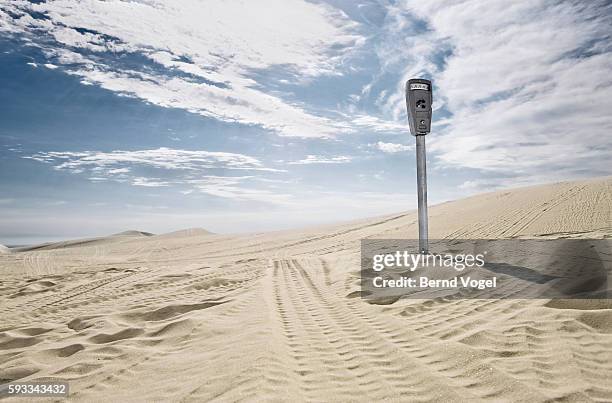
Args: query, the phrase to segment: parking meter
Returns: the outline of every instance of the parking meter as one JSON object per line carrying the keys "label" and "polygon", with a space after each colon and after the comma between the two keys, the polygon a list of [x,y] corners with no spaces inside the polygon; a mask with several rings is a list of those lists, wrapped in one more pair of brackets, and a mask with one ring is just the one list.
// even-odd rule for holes
{"label": "parking meter", "polygon": [[425,137],[431,130],[432,104],[432,88],[431,81],[424,79],[410,79],[406,84],[406,100],[410,131],[412,135],[416,137],[417,186],[419,243],[420,253],[424,254],[428,254],[428,228],[427,195],[426,160]]}
{"label": "parking meter", "polygon": [[406,99],[409,121],[410,133],[415,136],[425,135],[430,132],[431,127],[432,107],[432,90],[431,81],[424,79],[409,79],[406,85]]}

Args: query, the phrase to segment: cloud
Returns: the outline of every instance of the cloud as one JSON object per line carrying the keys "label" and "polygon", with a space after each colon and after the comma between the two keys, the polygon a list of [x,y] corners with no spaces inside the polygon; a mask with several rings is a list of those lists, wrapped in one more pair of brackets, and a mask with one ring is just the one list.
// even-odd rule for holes
{"label": "cloud", "polygon": [[[165,148],[148,150],[137,150],[129,151],[119,150],[108,152],[93,151],[71,152],[43,152],[21,157],[53,165],[54,169],[79,174],[89,174],[88,180],[92,182],[102,182],[111,181],[125,183],[140,187],[179,187],[184,195],[196,191],[218,197],[274,203],[287,202],[289,195],[266,189],[284,181],[261,177],[236,175],[237,172],[278,173],[285,171],[266,167],[256,158],[242,154],[196,150],[185,150]],[[211,175],[214,171],[219,175]]]}
{"label": "cloud", "polygon": [[371,145],[375,148],[385,153],[389,153],[390,154],[414,150],[414,146],[400,144],[392,143],[387,143],[380,141]]}
{"label": "cloud", "polygon": [[478,181],[475,181],[469,180],[464,182],[458,187],[461,189],[467,190],[471,190],[479,188],[481,185],[482,184]]}
{"label": "cloud", "polygon": [[278,192],[246,185],[246,183],[255,179],[257,179],[250,176],[234,177],[207,176],[188,181],[193,187],[199,191],[214,196],[238,200],[242,200],[262,202],[276,204],[287,204],[293,199],[292,195],[285,193],[278,193]]}
{"label": "cloud", "polygon": [[340,156],[328,157],[317,155],[308,155],[306,158],[301,160],[288,162],[289,165],[298,165],[321,164],[342,164],[351,162],[352,158],[348,156]]}
{"label": "cloud", "polygon": [[170,185],[170,182],[160,180],[159,178],[136,177],[132,179],[132,185],[136,186],[149,187],[165,187]]}
{"label": "cloud", "polygon": [[362,39],[356,32],[356,25],[341,12],[331,7],[300,0],[266,0],[262,2],[247,2],[212,0],[204,4],[198,1],[151,0],[146,2],[58,0],[35,4],[18,0],[0,5],[0,31],[25,38],[30,44],[42,48],[53,63],[44,64],[50,68],[62,68],[66,73],[81,76],[83,84],[94,84],[121,94],[139,98],[159,106],[180,108],[222,121],[261,126],[284,136],[327,137],[352,130],[346,125],[310,112],[302,105],[289,102],[266,92],[254,78],[259,71],[278,67],[297,81],[319,76],[341,74],[337,69],[346,53],[358,45]]}
{"label": "cloud", "polygon": [[[366,115],[358,115],[351,118],[351,122],[354,127],[362,129],[368,129],[377,132],[408,132],[408,122],[405,115],[398,117],[405,122],[400,123],[379,118],[374,116]],[[404,107],[403,111],[405,111]]]}
{"label": "cloud", "polygon": [[[373,95],[384,112],[398,118],[406,113],[402,89],[406,79],[419,76],[432,77],[434,84],[434,117],[444,119],[428,137],[429,149],[435,157],[436,165],[450,169],[457,167],[477,169],[489,177],[496,176],[513,185],[543,178],[573,178],[610,174],[612,167],[608,162],[612,141],[612,101],[612,44],[609,31],[612,24],[612,15],[606,1],[578,2],[521,1],[510,4],[504,0],[420,1],[409,0],[389,7],[377,51],[381,66],[380,76],[390,73],[400,77],[392,91],[387,87]],[[377,88],[375,80],[368,88]]]}
{"label": "cloud", "polygon": [[209,169],[243,170],[276,172],[280,170],[264,167],[258,159],[242,154],[223,152],[215,152],[200,150],[185,150],[162,147],[157,149],[128,151],[118,150],[109,152],[93,151],[71,152],[40,152],[23,158],[54,164],[55,169],[81,172],[86,169],[113,175],[122,175],[130,172],[130,166],[138,166],[169,170],[198,171]]}
{"label": "cloud", "polygon": [[125,174],[130,172],[130,169],[128,168],[118,168],[114,169],[109,169],[107,172],[107,173],[112,175],[121,174]]}
{"label": "cloud", "polygon": [[[330,137],[338,133],[361,133],[348,148],[357,153],[376,149],[386,153],[410,151],[405,102],[404,89],[406,79],[420,75],[434,80],[434,118],[432,134],[427,138],[431,167],[443,175],[462,167],[461,185],[447,178],[456,193],[472,191],[612,173],[608,160],[611,147],[612,51],[609,30],[612,14],[604,1],[572,2],[477,0],[376,2],[365,0],[359,4],[381,16],[367,22],[320,2],[269,0],[263,3],[212,0],[203,9],[201,3],[189,0],[179,3],[169,0],[126,1],[58,0],[38,4],[17,0],[0,2],[0,30],[40,48],[47,57],[32,64],[58,66],[54,74],[62,72],[78,77],[83,84],[95,85],[163,107],[180,108],[217,120],[259,126],[285,136]],[[35,154],[28,157],[51,164],[59,170],[85,174],[93,182],[116,181],[135,186],[180,187],[179,191],[253,200],[284,200],[286,191],[262,186],[260,175],[276,175],[278,163],[268,165],[245,154],[222,154],[162,148],[155,150]],[[312,142],[311,155],[285,165],[344,164],[361,158],[352,154],[337,156],[319,142]],[[389,133],[405,135],[392,138]]]}

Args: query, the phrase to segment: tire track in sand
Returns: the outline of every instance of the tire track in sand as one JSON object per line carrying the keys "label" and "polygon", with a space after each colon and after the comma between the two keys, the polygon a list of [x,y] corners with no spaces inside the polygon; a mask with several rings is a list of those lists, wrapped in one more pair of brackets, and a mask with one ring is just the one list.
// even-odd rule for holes
{"label": "tire track in sand", "polygon": [[398,319],[387,321],[378,319],[372,312],[366,313],[354,301],[350,305],[346,299],[337,297],[331,289],[315,281],[305,266],[295,259],[274,261],[268,277],[273,291],[274,311],[271,315],[279,319],[284,346],[275,351],[284,357],[271,359],[274,363],[266,376],[271,389],[282,384],[284,390],[298,391],[307,400],[318,400],[325,397],[341,400],[356,400],[366,395],[376,400],[393,400],[404,399],[429,401],[434,400],[474,400],[499,397],[508,392],[521,396],[539,396],[538,391],[518,381],[508,374],[472,359],[475,350],[459,343],[446,343],[447,348],[457,352],[456,359],[438,351],[434,340],[409,328],[405,320]]}

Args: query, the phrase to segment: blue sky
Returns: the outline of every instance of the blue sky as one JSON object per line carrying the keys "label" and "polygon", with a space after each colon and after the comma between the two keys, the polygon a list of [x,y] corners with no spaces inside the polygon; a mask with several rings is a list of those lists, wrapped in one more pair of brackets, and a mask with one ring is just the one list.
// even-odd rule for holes
{"label": "blue sky", "polygon": [[612,121],[612,43],[610,39],[612,12],[609,2],[531,1],[325,1],[269,0],[253,2],[210,0],[91,1],[0,1],[0,244],[20,244],[73,237],[100,235],[132,229],[160,232],[199,226],[219,233],[282,229],[396,212],[415,208],[414,138],[408,134],[403,89],[406,79],[421,76],[434,80],[434,129],[428,138],[430,201],[437,202],[501,188],[612,174],[610,160]]}

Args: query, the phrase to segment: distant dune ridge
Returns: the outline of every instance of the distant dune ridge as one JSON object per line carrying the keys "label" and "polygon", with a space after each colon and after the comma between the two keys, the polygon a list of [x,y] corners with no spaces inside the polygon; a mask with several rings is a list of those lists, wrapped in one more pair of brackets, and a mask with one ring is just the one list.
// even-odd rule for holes
{"label": "distant dune ridge", "polygon": [[21,247],[16,249],[19,251],[48,250],[67,248],[79,247],[87,245],[92,246],[120,242],[137,238],[153,236],[154,234],[146,232],[134,230],[129,230],[103,237],[86,238],[80,239],[46,243]]}
{"label": "distant dune ridge", "polygon": [[0,254],[6,254],[11,253],[11,252],[10,248],[9,248],[5,246],[0,244]]}
{"label": "distant dune ridge", "polygon": [[[372,305],[359,298],[359,249],[361,238],[417,237],[416,212],[409,212],[304,230],[242,235],[220,235],[197,229],[158,235],[114,236],[61,243],[0,256],[0,383],[51,378],[69,380],[72,400],[150,401],[154,400],[233,401],[241,399],[367,401],[391,400],[502,401],[611,401],[612,396],[612,300],[400,300],[387,305]],[[612,238],[612,178],[598,178],[487,193],[430,207],[431,238]]]}
{"label": "distant dune ridge", "polygon": [[88,238],[46,243],[20,247],[18,251],[49,250],[76,247],[88,245],[91,246],[112,243],[122,242],[139,238],[156,236],[158,238],[173,238],[186,237],[205,236],[213,233],[201,228],[191,228],[189,229],[181,230],[159,235],[147,232],[135,230],[129,230],[103,237]]}
{"label": "distant dune ridge", "polygon": [[203,228],[190,228],[188,229],[181,230],[159,235],[156,237],[161,238],[170,238],[189,237],[208,236],[213,234],[213,233]]}
{"label": "distant dune ridge", "polygon": [[129,231],[125,231],[115,234],[111,235],[112,237],[116,237],[135,236],[153,236],[154,234],[148,232],[133,230],[127,230]]}

